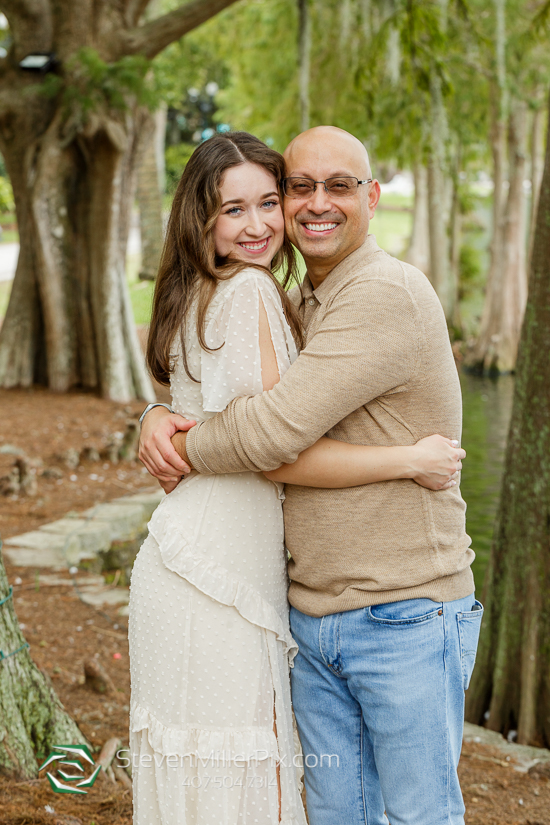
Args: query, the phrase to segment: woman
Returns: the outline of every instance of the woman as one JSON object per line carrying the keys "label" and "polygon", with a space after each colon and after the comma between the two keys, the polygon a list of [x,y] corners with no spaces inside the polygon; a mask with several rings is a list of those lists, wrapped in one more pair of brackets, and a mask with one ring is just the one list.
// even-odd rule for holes
{"label": "woman", "polygon": [[[381,448],[354,446],[324,438],[303,453],[295,464],[264,475],[253,472],[205,477],[193,472],[169,493],[156,510],[132,571],[129,627],[132,685],[130,737],[134,775],[134,825],[306,825],[297,778],[288,671],[297,650],[289,631],[286,568],[281,501],[284,481],[311,486],[344,487],[397,478],[421,478],[435,490],[451,486],[460,455],[447,440],[435,435],[412,447]],[[280,185],[284,173],[283,158],[246,132],[214,137],[196,149],[184,172],[174,199],[155,295],[147,358],[153,376],[171,387],[174,408],[189,419],[202,420],[225,408],[233,396],[254,394],[273,387],[296,356],[301,337],[300,323],[285,291],[271,273],[271,268],[283,267],[285,287],[293,274],[294,253],[284,234]]]}

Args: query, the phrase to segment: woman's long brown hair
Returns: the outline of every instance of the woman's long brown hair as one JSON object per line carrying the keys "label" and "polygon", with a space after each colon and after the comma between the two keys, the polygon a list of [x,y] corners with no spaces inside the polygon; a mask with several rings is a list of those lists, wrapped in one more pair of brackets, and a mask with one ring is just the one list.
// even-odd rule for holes
{"label": "woman's long brown hair", "polygon": [[[192,301],[197,296],[196,331],[200,345],[204,350],[212,351],[205,342],[205,320],[207,311],[218,285],[251,264],[220,258],[216,255],[212,231],[221,209],[220,187],[226,170],[246,162],[254,163],[271,173],[277,182],[282,203],[282,180],[284,176],[284,161],[281,155],[268,147],[256,137],[245,132],[235,132],[216,135],[197,147],[187,164],[176,191],[167,228],[167,232],[155,288],[146,357],[150,372],[160,384],[169,384],[174,365],[171,355],[175,335],[180,332],[184,367],[188,376],[195,381],[189,370],[185,339],[185,332]],[[270,275],[278,290],[286,317],[299,346],[302,339],[301,325],[298,316],[285,291],[290,282],[296,279],[296,263],[294,250],[286,235],[283,246],[272,261],[273,269],[283,268],[282,285],[268,269],[258,267]]]}

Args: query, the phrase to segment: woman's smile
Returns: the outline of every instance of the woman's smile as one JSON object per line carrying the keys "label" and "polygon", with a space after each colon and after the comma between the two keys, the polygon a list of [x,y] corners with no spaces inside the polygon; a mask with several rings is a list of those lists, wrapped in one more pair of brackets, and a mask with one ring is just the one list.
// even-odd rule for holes
{"label": "woman's smile", "polygon": [[238,242],[238,245],[243,249],[253,254],[260,254],[266,251],[270,242],[271,237],[267,237],[259,241],[246,241]]}

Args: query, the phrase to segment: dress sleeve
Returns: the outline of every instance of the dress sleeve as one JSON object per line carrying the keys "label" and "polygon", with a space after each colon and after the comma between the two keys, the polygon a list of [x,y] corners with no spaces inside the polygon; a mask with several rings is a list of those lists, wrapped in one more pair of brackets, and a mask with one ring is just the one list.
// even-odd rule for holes
{"label": "dress sleeve", "polygon": [[280,376],[284,374],[297,355],[293,337],[285,318],[277,289],[262,272],[246,271],[235,276],[235,283],[222,293],[219,300],[215,298],[207,319],[205,338],[207,344],[214,351],[201,350],[201,387],[204,411],[217,412],[224,410],[233,398],[254,395],[262,392],[261,357],[259,342],[259,307],[262,300],[266,311]]}

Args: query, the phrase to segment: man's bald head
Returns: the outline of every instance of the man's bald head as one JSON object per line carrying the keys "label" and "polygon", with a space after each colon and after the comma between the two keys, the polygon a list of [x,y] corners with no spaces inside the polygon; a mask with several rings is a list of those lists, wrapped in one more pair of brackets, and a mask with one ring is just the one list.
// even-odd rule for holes
{"label": "man's bald head", "polygon": [[330,154],[334,161],[340,160],[344,163],[350,163],[358,171],[349,173],[360,178],[371,178],[371,171],[368,153],[363,144],[354,136],[345,130],[332,126],[317,126],[305,131],[294,138],[287,147],[284,153],[288,174],[295,174],[290,168],[297,164],[305,153],[310,160],[316,155]]}
{"label": "man's bald head", "polygon": [[[284,153],[287,177],[302,178],[315,182],[315,188],[303,197],[284,197],[285,226],[288,236],[301,252],[306,262],[312,283],[317,286],[337,264],[365,242],[373,215],[380,196],[380,188],[377,181],[371,181],[371,170],[367,150],[359,140],[344,130],[331,126],[317,126],[295,137]],[[353,177],[360,183],[351,195],[338,197],[338,191],[328,192],[321,182],[340,177]]]}

